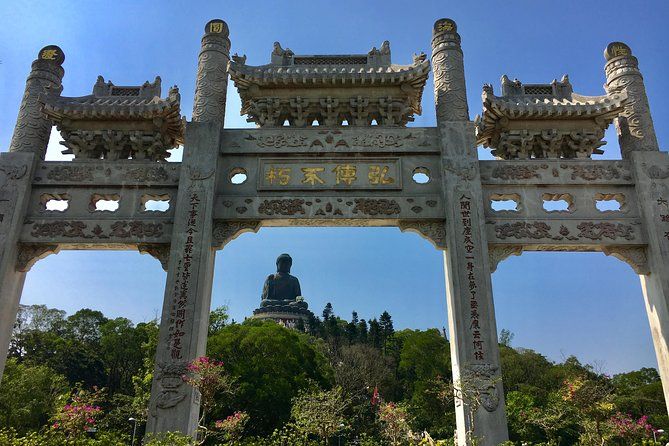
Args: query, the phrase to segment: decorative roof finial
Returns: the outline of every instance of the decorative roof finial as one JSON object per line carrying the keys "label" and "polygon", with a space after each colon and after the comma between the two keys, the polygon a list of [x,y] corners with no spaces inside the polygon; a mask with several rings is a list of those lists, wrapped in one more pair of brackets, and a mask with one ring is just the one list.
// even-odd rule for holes
{"label": "decorative roof finial", "polygon": [[626,44],[622,42],[611,42],[606,48],[604,52],[604,56],[607,61],[617,57],[628,56],[632,56],[632,51],[630,47]]}

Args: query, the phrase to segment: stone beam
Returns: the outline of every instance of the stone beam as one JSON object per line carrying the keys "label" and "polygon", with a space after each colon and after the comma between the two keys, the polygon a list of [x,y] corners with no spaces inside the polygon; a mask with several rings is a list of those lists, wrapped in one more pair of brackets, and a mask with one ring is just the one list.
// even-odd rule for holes
{"label": "stone beam", "polygon": [[221,149],[226,155],[239,154],[254,154],[265,155],[271,150],[272,154],[311,154],[321,152],[335,153],[368,154],[384,153],[405,154],[440,154],[437,128],[410,127],[412,128],[374,127],[357,128],[344,126],[335,129],[319,128],[302,129],[298,128],[282,129],[227,129],[223,131]]}

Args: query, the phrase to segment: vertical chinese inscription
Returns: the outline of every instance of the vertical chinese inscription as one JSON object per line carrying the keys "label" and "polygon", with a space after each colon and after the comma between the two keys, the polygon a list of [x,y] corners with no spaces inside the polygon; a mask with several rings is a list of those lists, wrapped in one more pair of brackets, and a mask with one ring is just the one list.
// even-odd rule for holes
{"label": "vertical chinese inscription", "polygon": [[485,360],[483,342],[481,335],[479,319],[479,303],[477,297],[476,256],[476,252],[472,234],[472,220],[471,216],[472,206],[472,199],[464,194],[459,198],[460,208],[460,214],[462,226],[462,239],[464,258],[466,266],[467,276],[467,289],[469,293],[470,321],[469,328],[471,333],[474,352],[474,358],[477,360]]}
{"label": "vertical chinese inscription", "polygon": [[182,339],[185,334],[186,314],[188,306],[188,298],[190,285],[192,258],[194,243],[194,235],[197,231],[201,199],[198,194],[194,192],[190,194],[189,203],[190,208],[186,226],[186,241],[177,263],[176,274],[173,291],[172,311],[170,313],[169,342],[170,355],[171,359],[176,360],[182,359]]}

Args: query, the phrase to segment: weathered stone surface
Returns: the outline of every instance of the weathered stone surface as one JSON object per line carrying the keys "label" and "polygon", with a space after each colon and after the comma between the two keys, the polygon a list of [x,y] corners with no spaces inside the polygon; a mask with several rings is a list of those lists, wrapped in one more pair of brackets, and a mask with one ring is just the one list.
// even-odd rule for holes
{"label": "weathered stone surface", "polygon": [[492,85],[485,85],[483,89],[483,114],[476,117],[477,129],[477,143],[493,149],[492,154],[501,159],[558,158],[589,158],[593,154],[604,153],[598,148],[606,143],[603,139],[605,130],[615,117],[620,114],[627,100],[627,93],[622,91],[596,97],[584,96],[575,94],[567,76],[560,81],[555,80],[549,84],[523,84],[517,80],[511,81],[505,74],[502,78],[502,96],[494,96]]}
{"label": "weathered stone surface", "polygon": [[64,74],[64,70],[61,66],[66,58],[63,51],[55,45],[50,45],[39,51],[37,59],[32,63],[32,69],[26,81],[26,86],[9,149],[10,151],[29,152],[36,153],[39,158],[44,158],[50,135],[52,124],[50,120],[42,114],[41,109],[40,96],[48,92],[58,94],[62,91],[62,81]]}
{"label": "weathered stone surface", "polygon": [[420,114],[422,93],[429,71],[429,62],[424,54],[415,55],[411,65],[391,65],[389,41],[385,41],[380,49],[373,48],[368,54],[352,55],[296,55],[289,49],[284,49],[275,41],[271,64],[260,66],[246,66],[246,56],[233,56],[229,66],[231,76],[242,98],[242,114],[248,114],[248,122],[253,122],[262,127],[282,127],[286,121],[293,127],[310,127],[315,121],[321,126],[336,127],[345,122],[349,126],[369,126],[374,122],[382,126],[403,126],[414,119],[413,114]]}
{"label": "weathered stone surface", "polygon": [[626,94],[627,98],[624,109],[617,118],[616,123],[623,158],[630,158],[632,151],[657,151],[659,148],[650,111],[643,78],[638,68],[638,59],[632,55],[630,47],[621,42],[613,42],[607,46],[604,54],[607,62],[605,66],[606,78],[605,88],[609,94]]}
{"label": "weathered stone surface", "polygon": [[102,76],[98,76],[92,95],[80,97],[62,97],[59,92],[49,92],[40,96],[44,114],[55,123],[64,140],[60,143],[67,148],[62,154],[74,154],[75,160],[86,159],[107,159],[112,161],[122,159],[164,161],[169,155],[168,151],[183,143],[184,124],[180,114],[180,95],[177,86],[170,88],[167,99],[160,99],[161,80],[158,76],[153,83],[146,82],[140,86],[116,86],[111,81],[105,82]]}
{"label": "weathered stone surface", "polygon": [[445,198],[446,242],[448,248],[444,253],[447,287],[448,320],[454,383],[460,386],[470,386],[473,379],[486,403],[477,408],[472,406],[472,401],[456,399],[457,445],[464,446],[471,444],[470,435],[481,438],[481,444],[493,446],[509,439],[505,412],[492,290],[482,190],[473,123],[469,121],[460,40],[455,23],[449,19],[440,19],[435,23],[432,42],[437,124],[441,136],[442,158],[442,187]]}
{"label": "weathered stone surface", "polygon": [[[540,159],[478,161],[476,153],[475,124],[469,121],[460,38],[454,21],[442,18],[434,24],[432,45],[437,128],[400,128],[416,112],[429,63],[420,55],[408,67],[391,66],[389,43],[364,55],[299,56],[275,43],[270,66],[248,67],[244,56],[234,56],[231,66],[249,113],[265,128],[223,130],[230,42],[226,23],[219,19],[208,22],[202,42],[192,123],[187,126],[183,163],[156,163],[153,154],[146,160],[126,160],[114,133],[86,142],[97,154],[115,152],[119,155],[74,162],[41,162],[52,125],[39,110],[38,96],[43,95],[46,110],[64,129],[126,131],[110,126],[114,117],[134,126],[152,125],[177,142],[176,98],[160,99],[157,83],[124,88],[99,81],[91,98],[79,101],[60,97],[63,56],[59,47],[47,46],[40,53],[27,82],[10,153],[0,153],[0,373],[3,368],[25,274],[36,260],[61,249],[130,249],[156,256],[168,272],[147,431],[177,430],[192,434],[196,429],[199,395],[181,381],[187,362],[204,353],[215,251],[242,233],[268,226],[390,226],[419,233],[445,254],[453,376],[478,390],[480,407],[472,412],[469,400],[456,400],[458,446],[465,446],[470,428],[483,446],[496,445],[508,438],[490,277],[500,260],[527,250],[601,252],[623,260],[640,274],[666,399],[669,394],[669,158],[658,150],[642,79],[628,46],[615,42],[606,49],[607,95],[588,99],[574,95],[567,80],[544,85],[529,85],[504,79],[502,97],[495,97],[488,87],[478,136],[498,147],[504,133],[534,129],[532,140],[519,150],[508,145],[497,155]],[[268,298],[256,314],[287,324],[310,315],[292,294],[291,300]],[[624,160],[592,160],[603,130],[611,119],[616,119]],[[351,91],[356,75],[373,101]],[[278,109],[267,88],[281,89]],[[307,92],[318,92],[316,102],[303,102]],[[327,125],[305,129],[311,117]],[[298,80],[315,82],[302,93]],[[369,126],[371,117],[379,115],[381,126]],[[271,127],[284,117],[291,127]],[[382,99],[392,91],[399,103]]]}

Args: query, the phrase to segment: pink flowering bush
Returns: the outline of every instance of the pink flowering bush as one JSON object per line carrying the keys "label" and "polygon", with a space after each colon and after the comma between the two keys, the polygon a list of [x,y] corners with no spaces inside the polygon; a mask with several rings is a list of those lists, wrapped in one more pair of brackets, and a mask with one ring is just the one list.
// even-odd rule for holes
{"label": "pink flowering bush", "polygon": [[394,446],[406,443],[410,433],[409,418],[406,409],[391,402],[386,403],[382,403],[379,407],[378,415],[381,426],[381,434],[387,439],[390,444]]}
{"label": "pink flowering bush", "polygon": [[220,391],[231,392],[232,386],[232,381],[225,371],[223,362],[219,361],[203,356],[196,359],[189,363],[187,367],[188,373],[182,376],[183,381],[198,390],[201,396],[201,406],[204,413],[213,407],[216,393]]}
{"label": "pink flowering bush", "polygon": [[219,432],[220,436],[231,444],[235,444],[240,440],[246,425],[249,420],[249,415],[245,412],[238,411],[223,420],[217,420],[215,423],[215,427]]}
{"label": "pink flowering bush", "polygon": [[182,376],[183,381],[194,388],[200,393],[201,399],[201,414],[199,422],[199,437],[202,445],[205,441],[210,431],[204,426],[206,414],[214,407],[216,402],[215,398],[216,394],[221,392],[229,394],[234,394],[232,389],[233,383],[232,378],[225,372],[224,363],[205,356],[195,359],[187,365],[187,373]]}
{"label": "pink flowering bush", "polygon": [[646,438],[652,438],[653,434],[656,430],[648,421],[648,417],[644,415],[640,418],[636,420],[629,415],[620,413],[616,413],[610,418],[609,423],[615,435],[620,438],[632,441],[637,441]]}
{"label": "pink flowering bush", "polygon": [[103,413],[98,404],[102,399],[102,395],[103,391],[94,387],[92,392],[79,388],[75,390],[67,403],[60,408],[52,418],[52,429],[62,432],[69,438],[75,438],[86,434],[87,431],[94,428],[99,417]]}

